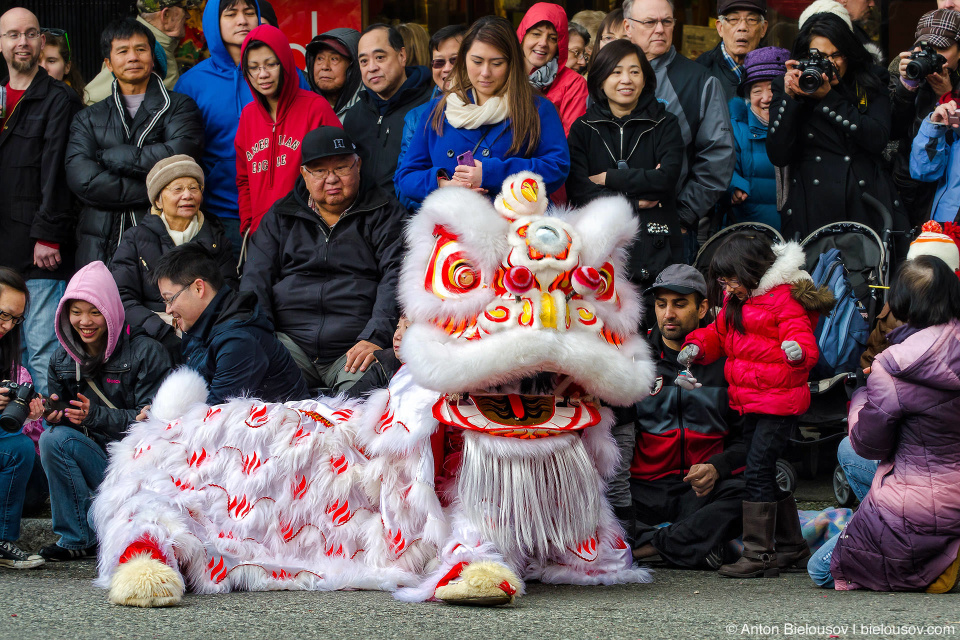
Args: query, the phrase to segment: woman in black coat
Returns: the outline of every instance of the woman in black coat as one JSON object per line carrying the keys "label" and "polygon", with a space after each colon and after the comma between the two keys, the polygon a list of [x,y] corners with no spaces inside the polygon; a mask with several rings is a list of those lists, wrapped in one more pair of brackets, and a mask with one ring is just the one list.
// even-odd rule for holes
{"label": "woman in black coat", "polygon": [[[891,105],[887,89],[888,71],[874,65],[870,55],[843,20],[832,14],[820,13],[813,16],[805,23],[794,44],[792,61],[787,61],[787,76],[773,81],[769,128],[766,146],[769,158],[775,166],[788,168],[780,197],[783,235],[789,239],[798,236],[802,239],[823,225],[845,220],[867,224],[880,233],[883,225],[880,215],[861,198],[866,192],[878,199],[893,215],[895,228],[905,228],[906,219],[889,174],[883,168],[881,154],[888,141],[891,128]],[[817,49],[829,62],[831,73],[821,75],[823,82],[818,90],[806,94],[800,87],[801,71],[797,69],[797,61],[809,57],[810,49]]]}
{"label": "woman in black coat", "polygon": [[189,242],[201,243],[217,260],[226,284],[237,290],[239,282],[231,244],[225,236],[223,226],[215,216],[200,212],[203,197],[204,175],[199,165],[188,155],[175,155],[158,162],[147,176],[147,188],[152,206],[151,214],[144,217],[140,224],[125,233],[111,262],[110,268],[118,287],[128,324],[142,327],[149,335],[163,344],[176,362],[180,362],[180,338],[170,316],[165,313],[165,305],[151,271],[163,255],[177,246]]}
{"label": "woman in black coat", "polygon": [[679,121],[655,98],[656,76],[641,49],[628,40],[617,40],[606,45],[594,58],[588,76],[588,87],[593,104],[571,127],[568,142],[570,150],[571,167],[566,186],[568,198],[576,207],[602,196],[623,195],[630,201],[640,222],[640,234],[629,252],[630,280],[642,287],[648,286],[662,269],[671,264],[683,261],[681,226],[676,211],[675,196],[683,161],[684,147]]}

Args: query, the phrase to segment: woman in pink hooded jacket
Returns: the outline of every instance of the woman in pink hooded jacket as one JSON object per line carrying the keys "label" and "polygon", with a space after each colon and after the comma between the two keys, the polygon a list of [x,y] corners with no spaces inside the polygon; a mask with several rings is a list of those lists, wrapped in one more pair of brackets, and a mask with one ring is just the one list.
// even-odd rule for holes
{"label": "woman in pink hooded jacket", "polygon": [[128,426],[151,401],[162,380],[172,366],[165,348],[139,328],[132,328],[125,323],[124,310],[117,286],[110,272],[102,262],[96,261],[79,270],[70,281],[57,309],[55,329],[60,345],[49,363],[48,388],[52,399],[68,401],[68,408],[47,415],[49,427],[40,437],[40,458],[49,483],[54,532],[60,536],[60,540],[41,549],[39,554],[47,560],[60,561],[84,558],[96,554],[96,536],[87,520],[87,512],[93,495],[103,478],[107,464],[107,445],[122,438]]}
{"label": "woman in pink hooded jacket", "polygon": [[[777,577],[780,570],[805,565],[810,553],[802,535],[793,494],[783,495],[776,483],[776,462],[796,426],[799,416],[809,408],[810,394],[806,379],[819,357],[814,329],[820,313],[828,313],[834,303],[833,295],[826,287],[817,288],[803,268],[806,255],[796,242],[771,246],[766,238],[746,233],[732,235],[717,250],[710,264],[708,284],[714,306],[723,305],[715,322],[689,334],[677,360],[684,367],[694,362],[706,365],[726,355],[724,371],[728,385],[730,406],[744,417],[743,435],[748,451],[744,475],[746,498],[743,503],[743,557],[736,563],[722,566],[718,572],[727,578]],[[697,387],[696,380],[681,373],[676,384],[689,389]]]}

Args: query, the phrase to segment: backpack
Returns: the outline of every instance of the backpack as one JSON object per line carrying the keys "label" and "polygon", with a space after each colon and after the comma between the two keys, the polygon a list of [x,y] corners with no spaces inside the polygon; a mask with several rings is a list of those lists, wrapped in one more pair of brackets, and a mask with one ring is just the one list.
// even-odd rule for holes
{"label": "backpack", "polygon": [[826,285],[834,294],[837,303],[828,315],[821,315],[815,331],[820,357],[811,374],[816,379],[830,378],[839,373],[855,372],[859,366],[859,359],[865,348],[869,334],[869,326],[866,320],[867,312],[861,301],[856,297],[847,277],[847,272],[838,249],[833,248],[820,255],[812,276],[816,286]]}

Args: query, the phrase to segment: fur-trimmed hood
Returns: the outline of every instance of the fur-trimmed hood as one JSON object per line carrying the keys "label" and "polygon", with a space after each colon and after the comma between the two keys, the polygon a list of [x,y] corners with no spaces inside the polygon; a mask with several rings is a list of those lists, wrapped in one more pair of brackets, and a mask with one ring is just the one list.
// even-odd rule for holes
{"label": "fur-trimmed hood", "polygon": [[826,286],[817,287],[808,272],[803,269],[806,262],[805,253],[799,243],[790,240],[790,242],[774,244],[772,249],[777,258],[774,263],[763,276],[757,288],[751,292],[751,298],[764,295],[776,287],[785,284],[791,284],[791,295],[808,311],[815,311],[822,314],[827,313],[833,308],[835,301],[833,294]]}

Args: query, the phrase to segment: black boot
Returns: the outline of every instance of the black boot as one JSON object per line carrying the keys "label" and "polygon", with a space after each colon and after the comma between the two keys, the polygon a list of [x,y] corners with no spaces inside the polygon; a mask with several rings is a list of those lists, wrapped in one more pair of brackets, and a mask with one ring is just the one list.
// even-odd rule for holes
{"label": "black boot", "polygon": [[792,569],[806,570],[807,561],[811,557],[811,553],[803,536],[795,500],[792,493],[776,503],[777,507],[775,533],[775,544],[778,566],[781,571]]}
{"label": "black boot", "polygon": [[777,502],[751,502],[743,501],[743,537],[744,549],[742,557],[735,563],[721,566],[718,572],[721,576],[735,578],[777,577],[779,573],[777,554],[774,548],[774,533],[777,516]]}

